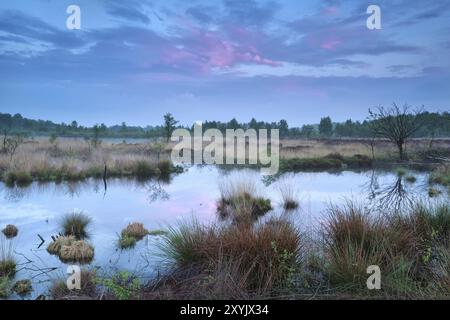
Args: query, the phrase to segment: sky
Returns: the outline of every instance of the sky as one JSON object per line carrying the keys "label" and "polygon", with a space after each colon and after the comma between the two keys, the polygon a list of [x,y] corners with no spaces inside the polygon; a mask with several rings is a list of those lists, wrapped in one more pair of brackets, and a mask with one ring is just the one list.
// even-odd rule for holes
{"label": "sky", "polygon": [[[405,103],[431,111],[450,111],[450,0],[321,0],[189,0],[17,0],[0,2],[0,112],[19,113],[26,117],[68,123],[75,119],[82,125],[105,124],[153,125],[161,123],[163,114],[170,112],[183,124],[189,125],[198,120],[249,121],[252,117],[266,121],[285,119],[293,126],[319,122],[321,117],[330,116],[333,121],[364,120],[370,107]],[[81,11],[81,30],[69,30],[66,26],[67,6],[77,4]],[[368,5],[378,5],[381,9],[381,30],[369,30],[366,25]]]}

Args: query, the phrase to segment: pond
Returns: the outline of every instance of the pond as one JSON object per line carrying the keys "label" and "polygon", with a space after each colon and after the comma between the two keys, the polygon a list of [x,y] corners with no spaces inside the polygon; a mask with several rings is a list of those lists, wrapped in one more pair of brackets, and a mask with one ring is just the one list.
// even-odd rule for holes
{"label": "pond", "polygon": [[[141,182],[123,179],[109,180],[106,190],[102,180],[91,180],[75,183],[34,183],[24,188],[12,188],[0,183],[0,229],[7,224],[15,224],[19,229],[19,236],[12,240],[18,264],[16,279],[32,279],[34,291],[30,299],[46,293],[53,280],[66,278],[67,265],[61,263],[57,257],[49,255],[46,250],[52,236],[60,233],[59,224],[64,214],[80,210],[94,219],[90,229],[90,242],[95,246],[95,259],[90,265],[107,273],[116,270],[127,270],[136,274],[145,280],[162,271],[164,266],[159,250],[160,236],[148,236],[133,249],[124,251],[117,249],[118,234],[130,222],[142,222],[148,230],[163,230],[194,217],[201,222],[212,222],[216,220],[216,202],[220,196],[219,183],[226,176],[256,176],[265,195],[271,199],[274,209],[271,215],[282,213],[279,186],[280,180],[270,181],[261,177],[257,171],[241,170],[224,171],[216,167],[204,166],[186,168],[184,173],[172,177],[171,181],[153,181]],[[295,214],[294,223],[306,230],[316,228],[324,218],[329,204],[341,204],[350,199],[372,206],[406,205],[413,200],[440,201],[448,199],[448,193],[444,192],[432,200],[428,199],[428,174],[423,172],[409,172],[417,178],[414,183],[408,182],[394,172],[376,171],[327,173],[302,173],[288,174],[280,179],[294,185],[301,205]],[[46,241],[42,245],[40,236]]]}

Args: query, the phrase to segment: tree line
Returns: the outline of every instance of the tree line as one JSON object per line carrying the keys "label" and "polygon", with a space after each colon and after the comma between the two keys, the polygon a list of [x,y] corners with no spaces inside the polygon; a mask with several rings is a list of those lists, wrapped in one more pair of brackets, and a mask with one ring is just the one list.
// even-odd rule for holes
{"label": "tree line", "polygon": [[[69,123],[56,123],[46,120],[38,120],[28,119],[19,114],[12,115],[7,113],[0,113],[0,131],[3,136],[12,135],[30,136],[81,137],[136,138],[147,138],[168,137],[175,128],[193,129],[181,126],[170,113],[166,114],[161,125],[157,126],[129,126],[124,122],[119,125],[107,126],[103,124],[97,124],[91,127],[79,125],[76,121]],[[330,116],[322,118],[318,124],[299,127],[290,127],[286,120],[281,120],[277,122],[269,122],[259,121],[253,118],[248,122],[239,122],[234,118],[228,122],[214,121],[204,121],[203,126],[204,131],[211,128],[220,129],[223,133],[227,129],[278,129],[282,138],[339,138],[343,137],[354,138],[370,138],[374,136],[374,123],[380,120],[370,116],[365,121],[354,121],[350,119],[344,122],[333,122]],[[423,111],[408,115],[422,124],[409,137],[450,137],[450,112],[434,113]]]}

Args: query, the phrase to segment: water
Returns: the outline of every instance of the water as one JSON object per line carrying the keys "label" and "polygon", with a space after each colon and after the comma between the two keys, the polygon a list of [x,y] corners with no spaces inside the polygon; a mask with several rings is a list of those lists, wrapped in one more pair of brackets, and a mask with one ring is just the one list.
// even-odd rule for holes
{"label": "water", "polygon": [[[46,248],[51,240],[51,236],[59,232],[58,224],[64,214],[80,210],[94,219],[90,229],[91,236],[89,240],[95,247],[95,258],[91,265],[105,272],[113,270],[127,270],[136,274],[145,279],[160,271],[162,263],[158,250],[158,243],[162,238],[149,236],[138,244],[134,249],[125,251],[118,250],[116,244],[119,232],[131,222],[141,222],[150,230],[163,229],[194,217],[204,223],[216,221],[216,202],[219,197],[219,182],[225,175],[260,175],[256,172],[234,171],[226,172],[214,167],[190,167],[185,173],[175,176],[169,182],[151,181],[142,183],[131,180],[118,179],[108,181],[106,191],[102,181],[93,180],[77,183],[35,183],[25,188],[10,188],[0,183],[0,229],[7,224],[15,224],[19,229],[19,236],[13,240],[17,259],[19,263],[16,279],[32,278],[35,291],[32,298],[45,293],[52,281],[59,278],[64,279],[67,266],[60,262],[58,258],[47,253]],[[304,173],[290,174],[282,178],[295,186],[301,207],[295,214],[295,222],[300,228],[309,229],[319,226],[329,204],[340,204],[351,199],[370,206],[385,205],[407,205],[410,200],[427,199],[428,185],[428,173],[413,172],[417,180],[413,185],[397,177],[394,173],[381,171],[352,172],[347,171],[339,173]],[[262,192],[271,199],[275,209],[271,215],[281,214],[281,198],[278,190],[280,181],[268,182],[258,176]],[[433,201],[448,199],[445,190],[442,195]],[[38,234],[45,239],[45,243],[39,248],[40,241]]]}

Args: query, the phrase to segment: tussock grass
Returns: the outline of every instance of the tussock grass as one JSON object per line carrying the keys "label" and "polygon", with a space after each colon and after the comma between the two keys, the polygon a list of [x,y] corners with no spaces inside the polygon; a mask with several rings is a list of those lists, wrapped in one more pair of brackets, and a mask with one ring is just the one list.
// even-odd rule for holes
{"label": "tussock grass", "polygon": [[74,236],[61,236],[56,239],[56,240],[52,242],[48,245],[47,250],[50,254],[55,255],[59,255],[62,247],[70,245],[77,240]]}
{"label": "tussock grass", "polygon": [[439,288],[447,281],[447,274],[441,269],[449,264],[448,256],[441,253],[450,250],[450,209],[448,205],[430,206],[418,204],[409,212],[399,215],[373,215],[362,208],[349,203],[342,207],[331,207],[329,220],[326,224],[325,247],[329,264],[326,268],[332,284],[341,290],[348,291],[358,294],[367,295],[366,282],[367,277],[366,268],[371,265],[376,265],[380,267],[383,273],[382,290],[378,295],[393,298],[412,298],[437,297],[442,296],[442,292]]}
{"label": "tussock grass", "polygon": [[59,254],[59,258],[66,263],[79,263],[84,264],[89,263],[93,260],[94,256],[94,247],[88,243],[82,240],[79,240],[74,242],[69,245],[62,246]]}
{"label": "tussock grass", "polygon": [[84,264],[89,263],[93,260],[94,256],[94,247],[90,244],[83,240],[79,240],[74,236],[61,236],[48,245],[47,250],[51,255],[57,255],[62,262],[67,263],[71,262]]}
{"label": "tussock grass", "polygon": [[98,298],[99,294],[99,289],[97,283],[97,276],[95,270],[91,270],[81,269],[81,290],[72,290],[72,291],[67,288],[66,279],[63,279],[54,281],[49,290],[50,297],[55,300],[89,300]]}
{"label": "tussock grass", "polygon": [[2,231],[2,232],[8,240],[9,239],[16,237],[18,234],[18,228],[16,226],[12,225],[7,225]]}
{"label": "tussock grass", "polygon": [[5,277],[11,277],[15,276],[17,263],[14,257],[14,246],[12,241],[7,239],[2,235],[0,235],[0,278]]}
{"label": "tussock grass", "polygon": [[230,226],[222,227],[215,225],[204,226],[194,220],[192,223],[182,224],[177,228],[171,229],[166,237],[162,248],[165,255],[173,260],[178,267],[196,266],[203,273],[209,273],[212,269],[216,275],[227,279],[227,275],[218,272],[222,265],[226,265],[230,272],[242,281],[241,285],[248,291],[267,292],[280,288],[292,280],[290,276],[297,263],[301,243],[300,234],[294,227],[285,221],[279,220],[271,220],[263,224],[247,227]]}
{"label": "tussock grass", "polygon": [[282,177],[278,182],[278,189],[281,195],[282,201],[282,205],[285,210],[294,210],[298,208],[299,206],[298,198],[298,194],[295,186],[293,185],[292,180],[292,176],[288,175],[289,176]]}
{"label": "tussock grass", "polygon": [[260,186],[258,185],[256,176],[248,172],[241,174],[243,173],[233,175],[223,180],[219,184],[219,188],[221,196],[217,204],[217,211],[222,219],[229,219],[236,224],[251,224],[260,217],[263,216],[272,209],[271,201],[263,196]]}
{"label": "tussock grass", "polygon": [[73,236],[77,239],[81,240],[89,237],[88,227],[92,223],[92,219],[88,216],[81,212],[75,212],[64,215],[60,223],[60,226],[65,236]]}
{"label": "tussock grass", "polygon": [[149,234],[149,232],[144,226],[142,223],[134,222],[135,223],[130,223],[126,228],[122,230],[119,238],[118,243],[119,248],[124,249],[132,248],[136,245],[137,241],[138,241],[142,240],[145,236]]}
{"label": "tussock grass", "polygon": [[20,296],[25,296],[30,294],[33,290],[31,280],[27,279],[23,280],[20,280],[15,283],[12,288],[12,291],[19,295]]}
{"label": "tussock grass", "polygon": [[450,165],[446,164],[447,165],[442,165],[437,168],[431,173],[430,178],[430,183],[434,183],[439,184],[446,186],[450,186]]}

